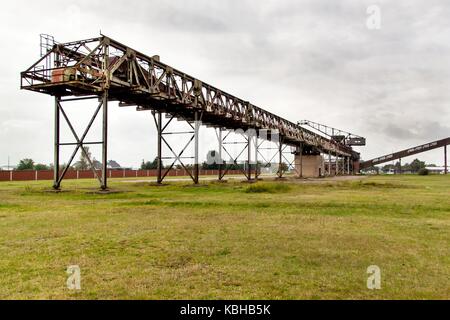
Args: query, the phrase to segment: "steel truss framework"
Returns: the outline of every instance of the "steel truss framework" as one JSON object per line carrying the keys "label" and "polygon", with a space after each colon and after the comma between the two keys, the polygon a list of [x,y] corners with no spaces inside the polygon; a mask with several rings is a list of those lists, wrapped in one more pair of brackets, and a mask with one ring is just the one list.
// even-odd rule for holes
{"label": "steel truss framework", "polygon": [[[276,147],[268,146],[267,147],[268,142],[272,142],[265,139],[261,139],[258,137],[256,137],[255,142],[255,161],[256,165],[255,174],[255,179],[259,178],[261,174],[261,167],[270,167],[272,164],[275,158],[276,158],[280,148],[279,149],[278,143]],[[267,157],[263,154],[263,150],[265,150],[269,152],[275,150],[276,152],[272,154],[270,158],[265,158]],[[277,174],[279,177],[278,173],[279,173],[280,164],[278,164],[278,169]],[[258,160],[261,158],[262,161]]]}
{"label": "steel truss framework", "polygon": [[[89,163],[89,166],[98,180],[102,189],[107,189],[107,135],[108,123],[107,119],[108,113],[108,91],[104,91],[103,95],[94,112],[91,117],[89,122],[81,137],[77,133],[63,106],[63,103],[91,99],[98,99],[98,97],[90,97],[67,99],[55,98],[55,135],[54,139],[55,143],[54,150],[54,178],[53,189],[59,189],[61,184],[77,153],[80,149]],[[86,142],[85,139],[89,132],[94,122],[101,110],[103,110],[102,115],[102,140],[95,142]],[[102,166],[101,175],[99,175],[85,147],[88,145],[102,145]],[[60,142],[60,136],[61,122],[60,124],[61,115],[62,115],[70,130],[76,142]],[[60,173],[60,150],[61,146],[75,146],[75,147],[68,161]]]}
{"label": "steel truss framework", "polygon": [[[183,167],[195,184],[198,184],[199,180],[198,150],[199,142],[199,130],[202,113],[200,112],[195,112],[194,121],[193,125],[190,121],[186,121],[193,131],[184,131],[180,132],[168,131],[168,128],[173,119],[183,119],[183,117],[175,114],[166,114],[168,120],[164,125],[162,114],[161,112],[152,111],[152,113],[157,130],[157,157],[158,161],[157,174],[157,183],[161,184],[170,171],[178,163]],[[164,135],[188,135],[189,139],[180,152],[176,153]],[[194,141],[194,156],[183,156],[185,152],[191,144]],[[167,146],[171,153],[171,156],[163,156],[163,144]],[[188,168],[183,161],[185,159],[189,159],[193,160],[192,170]],[[172,161],[169,167],[165,169],[163,167],[163,160],[170,160]]]}
{"label": "steel truss framework", "polygon": [[[219,172],[218,179],[222,180],[229,171],[232,165],[239,165],[238,160],[247,152],[247,157],[245,161],[246,165],[244,169],[239,166],[238,168],[246,178],[248,180],[252,180],[251,155],[251,150],[252,136],[248,134],[242,133],[237,133],[237,135],[242,136],[245,141],[235,141],[237,140],[230,141],[229,137],[230,138],[233,131],[229,130],[224,136],[223,133],[224,132],[223,128],[216,129],[216,134],[219,144]],[[239,145],[243,146],[237,156],[232,156],[230,151],[228,150],[227,145]],[[229,158],[229,162],[223,160],[222,156],[224,151]]]}
{"label": "steel truss framework", "polygon": [[[231,129],[278,131],[285,145],[297,147],[301,145],[309,146],[317,151],[359,159],[359,155],[349,147],[308,130],[298,125],[201,81],[159,61],[157,56],[147,56],[105,36],[100,37],[55,45],[33,65],[21,74],[21,88],[58,97],[76,97],[96,96],[103,100],[104,111],[107,109],[107,101],[119,101],[121,106],[136,106],[138,110],[152,110],[156,112],[173,114],[190,122],[195,121],[196,114],[202,113],[202,123],[208,126]],[[106,188],[107,123],[107,110],[104,114],[103,161],[101,188]],[[56,186],[62,181],[58,175]],[[55,133],[55,150],[57,145]],[[82,144],[82,138],[78,143]]]}

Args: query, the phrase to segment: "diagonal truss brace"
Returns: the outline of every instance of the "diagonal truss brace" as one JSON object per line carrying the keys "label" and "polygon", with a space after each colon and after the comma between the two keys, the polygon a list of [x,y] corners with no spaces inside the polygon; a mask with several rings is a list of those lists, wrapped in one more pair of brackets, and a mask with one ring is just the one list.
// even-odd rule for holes
{"label": "diagonal truss brace", "polygon": [[[261,139],[261,140],[257,137],[255,141],[255,150],[256,148],[255,157],[256,166],[255,175],[255,179],[258,179],[261,174],[260,168],[261,166],[266,168],[271,166],[272,163],[277,156],[278,152],[279,148],[277,147],[263,147],[263,144],[267,142],[269,140]],[[275,152],[269,160],[268,160],[262,152],[262,150],[276,150],[277,152]],[[258,161],[260,156],[263,161],[262,162]]]}
{"label": "diagonal truss brace", "polygon": [[[102,189],[107,189],[107,176],[106,172],[107,168],[107,123],[108,93],[106,90],[103,94],[101,99],[81,137],[76,132],[70,119],[62,106],[62,102],[66,102],[82,100],[86,100],[88,98],[81,98],[67,99],[63,100],[59,97],[55,97],[55,135],[54,158],[54,180],[53,189],[60,189],[60,185],[72,163],[77,153],[80,149],[83,154],[86,158],[93,173],[99,182]],[[85,139],[91,128],[101,109],[103,109],[103,120],[102,141],[96,142],[85,142]],[[102,175],[99,176],[96,169],[85,148],[85,145],[102,145]],[[70,130],[76,142],[62,143],[60,141],[60,115],[62,115]],[[75,147],[67,163],[60,173],[60,146],[75,146]],[[96,99],[99,97],[90,97],[88,99]]]}
{"label": "diagonal truss brace", "polygon": [[[157,180],[158,184],[161,184],[165,178],[175,165],[178,162],[189,175],[195,184],[198,184],[199,180],[198,151],[198,138],[201,119],[203,114],[202,112],[195,112],[194,125],[190,122],[184,119],[186,121],[193,131],[177,132],[170,132],[166,130],[174,118],[182,118],[181,115],[174,114],[170,114],[169,120],[164,125],[162,118],[162,113],[160,112],[152,111],[152,115],[157,129],[158,149],[158,173]],[[179,135],[187,134],[190,135],[189,139],[179,153],[176,153],[170,144],[164,136],[165,135]],[[195,145],[194,156],[188,157],[183,157],[183,155],[193,141]],[[173,156],[162,157],[162,142],[170,151]],[[191,171],[183,161],[183,159],[193,159],[194,161],[193,169]],[[168,168],[164,170],[162,160],[173,160]]]}
{"label": "diagonal truss brace", "polygon": [[[243,133],[241,134],[245,141],[239,142],[234,141],[232,142],[226,140],[232,132],[230,129],[224,137],[222,137],[223,128],[219,128],[216,132],[216,135],[219,142],[220,156],[219,156],[222,161],[222,151],[225,151],[231,161],[231,165],[226,162],[225,164],[221,163],[219,165],[219,180],[222,180],[229,171],[232,164],[233,165],[238,165],[238,160],[242,156],[246,150],[248,154],[247,165],[247,171],[239,166],[238,166],[239,170],[243,173],[247,180],[252,180],[251,173],[250,154],[251,150],[250,146],[251,142],[251,138]],[[235,158],[234,158],[225,146],[229,144],[232,145],[242,144],[244,145],[242,149]]]}

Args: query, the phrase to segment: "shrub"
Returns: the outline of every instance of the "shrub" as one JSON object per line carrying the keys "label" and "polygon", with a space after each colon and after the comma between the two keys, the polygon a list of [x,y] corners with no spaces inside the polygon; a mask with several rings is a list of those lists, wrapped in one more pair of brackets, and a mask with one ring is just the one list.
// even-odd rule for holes
{"label": "shrub", "polygon": [[425,168],[421,168],[418,172],[418,175],[427,175],[429,174],[429,170]]}

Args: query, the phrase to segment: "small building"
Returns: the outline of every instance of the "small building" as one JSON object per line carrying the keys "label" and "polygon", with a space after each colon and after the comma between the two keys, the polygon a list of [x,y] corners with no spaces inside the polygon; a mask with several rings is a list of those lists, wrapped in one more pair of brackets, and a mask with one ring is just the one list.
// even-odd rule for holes
{"label": "small building", "polygon": [[443,165],[442,167],[438,166],[427,166],[426,168],[430,173],[437,174],[444,174],[445,172],[445,168]]}

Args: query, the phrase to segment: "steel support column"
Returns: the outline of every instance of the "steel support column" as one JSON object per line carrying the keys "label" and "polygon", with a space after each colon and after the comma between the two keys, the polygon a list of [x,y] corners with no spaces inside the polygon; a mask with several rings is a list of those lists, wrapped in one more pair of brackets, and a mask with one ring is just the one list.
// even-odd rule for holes
{"label": "steel support column", "polygon": [[445,145],[444,148],[444,174],[447,174],[448,173],[447,158],[447,145]]}
{"label": "steel support column", "polygon": [[[160,184],[162,183],[162,113],[158,111],[157,114],[157,119],[156,123],[157,131],[157,183]],[[155,113],[153,113],[153,114],[155,118]]]}
{"label": "steel support column", "polygon": [[[238,167],[238,168],[244,175],[249,181],[251,178],[249,175],[248,168],[245,167],[245,160],[244,163],[244,169],[238,164],[238,160],[244,153],[247,148],[250,149],[250,141],[247,135],[246,136],[243,132],[239,134],[241,134],[245,140],[245,142],[239,141],[225,141],[230,135],[233,131],[229,131],[223,138],[220,131],[217,137],[219,140],[219,146],[221,146],[221,150],[225,151],[233,165]],[[240,152],[236,157],[232,156],[225,146],[226,145],[240,145],[239,144],[244,145],[243,149]],[[223,170],[221,165],[219,168],[219,180],[222,180],[225,175],[227,174],[230,169],[230,165],[226,162]],[[248,151],[248,155],[250,156],[250,151]]]}
{"label": "steel support column", "polygon": [[248,181],[252,180],[252,176],[251,159],[251,152],[252,136],[249,132],[248,130],[247,133],[247,141],[248,145],[247,149],[248,153],[247,158],[247,179]]}
{"label": "steel support column", "polygon": [[303,149],[303,144],[300,144],[300,168],[299,177],[302,178],[303,178],[303,151],[304,147]]}
{"label": "steel support column", "polygon": [[339,173],[339,167],[338,154],[336,154],[335,159],[335,175],[336,177]]}
{"label": "steel support column", "polygon": [[[84,154],[89,166],[93,173],[94,177],[98,179],[101,189],[107,189],[107,174],[106,170],[107,166],[107,128],[108,124],[107,113],[108,94],[107,90],[100,96],[93,96],[89,97],[64,99],[58,98],[55,99],[55,129],[54,178],[53,189],[59,189],[61,184],[75,157],[79,150]],[[99,99],[99,103],[81,137],[79,137],[62,105],[63,102],[77,101],[81,100],[94,99]],[[103,107],[102,136],[102,141],[96,142],[86,142],[84,141],[102,107]],[[102,145],[102,175],[99,176],[91,159],[84,145]],[[60,116],[63,116],[76,142],[71,142],[61,143],[60,138]],[[59,169],[60,159],[60,146],[76,146],[61,173]]]}
{"label": "steel support column", "polygon": [[107,148],[108,126],[108,90],[105,90],[103,94],[103,109],[102,132],[102,142],[103,140],[102,147],[102,178],[101,189],[106,190],[107,188],[107,161],[108,163],[107,155]]}
{"label": "steel support column", "polygon": [[223,159],[222,155],[223,143],[223,139],[222,132],[223,132],[222,128],[218,128],[218,134],[216,130],[216,134],[219,142],[219,156],[218,173],[218,177],[219,181],[222,180],[223,176],[222,174],[223,168]]}
{"label": "steel support column", "polygon": [[326,176],[325,165],[325,159],[324,154],[321,154],[322,160],[322,165],[321,176]]}
{"label": "steel support column", "polygon": [[350,157],[346,157],[347,161],[347,175],[350,175]]}
{"label": "steel support column", "polygon": [[60,137],[60,110],[59,112],[60,97],[55,97],[54,123],[54,175],[54,179],[53,188],[58,190],[60,186],[59,181],[59,159]]}
{"label": "steel support column", "polygon": [[279,158],[278,169],[278,173],[277,171],[278,178],[282,178],[283,177],[282,162],[283,155],[282,142],[282,137],[280,137],[279,140],[278,146]]}
{"label": "steel support column", "polygon": [[193,179],[195,184],[199,184],[199,154],[198,156],[199,150],[199,136],[200,122],[199,113],[200,112],[196,111],[194,117],[195,117],[194,132],[195,130],[194,136],[195,134],[194,141],[194,179]]}
{"label": "steel support column", "polygon": [[258,149],[259,145],[258,138],[259,140],[258,133],[255,137],[255,145],[254,143],[255,151],[255,180],[257,180],[259,176],[258,169],[259,171],[258,154]]}
{"label": "steel support column", "polygon": [[[201,123],[202,114],[199,115],[198,112],[195,112],[194,119],[194,125],[192,125],[192,119],[185,119],[180,115],[176,114],[165,114],[169,120],[163,125],[162,112],[152,112],[157,130],[157,158],[158,164],[157,173],[158,171],[157,179],[157,183],[161,184],[166,177],[174,167],[177,162],[181,165],[186,172],[190,176],[194,183],[198,183],[199,179],[198,156],[198,133]],[[176,153],[164,136],[169,135],[183,135],[186,134],[190,134],[192,135],[186,144],[179,153]],[[172,132],[167,132],[167,128],[174,118],[184,119],[191,128],[194,131]],[[183,157],[183,154],[194,140],[194,157]],[[172,155],[163,157],[162,146],[163,144],[168,148]],[[163,170],[163,159],[169,159],[173,161],[168,168]],[[189,170],[182,160],[184,159],[190,159],[194,162]]]}
{"label": "steel support column", "polygon": [[331,153],[328,153],[328,176],[331,176],[332,174],[332,170],[331,157]]}
{"label": "steel support column", "polygon": [[[272,145],[263,147],[263,143],[272,143],[272,141],[264,138],[260,139],[258,135],[255,141],[255,179],[258,179],[261,174],[261,167],[271,167],[272,162],[276,158],[279,153],[279,147],[273,147]],[[267,155],[265,155],[260,151],[265,150],[268,152],[272,151],[276,151],[270,155],[266,158]],[[267,138],[267,132],[263,136]],[[259,159],[261,158],[262,162]]]}

